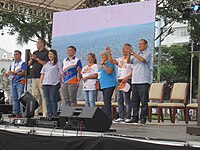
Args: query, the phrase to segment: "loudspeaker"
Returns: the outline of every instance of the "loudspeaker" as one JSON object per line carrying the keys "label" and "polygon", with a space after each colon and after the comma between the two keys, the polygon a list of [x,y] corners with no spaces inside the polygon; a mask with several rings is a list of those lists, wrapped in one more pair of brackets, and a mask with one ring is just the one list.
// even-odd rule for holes
{"label": "loudspeaker", "polygon": [[103,110],[97,107],[78,107],[64,106],[62,109],[62,111],[59,117],[60,125],[61,128],[64,129],[77,129],[91,131],[97,131],[101,132],[108,131],[112,123],[112,120],[108,118],[106,114],[103,111]]}
{"label": "loudspeaker", "polygon": [[38,103],[32,95],[32,94],[27,91],[23,94],[22,94],[20,98],[19,99],[20,103],[21,102],[25,109],[24,117],[29,117],[27,118],[34,117],[34,111],[38,108],[39,104]]}

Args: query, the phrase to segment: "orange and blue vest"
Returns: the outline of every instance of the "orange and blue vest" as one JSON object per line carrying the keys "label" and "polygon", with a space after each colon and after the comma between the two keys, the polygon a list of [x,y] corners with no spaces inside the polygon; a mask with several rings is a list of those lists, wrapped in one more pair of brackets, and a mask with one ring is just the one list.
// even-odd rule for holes
{"label": "orange and blue vest", "polygon": [[[23,61],[20,59],[19,61],[15,61],[11,63],[9,70],[15,73],[23,72],[21,71],[23,70],[27,70],[27,64]],[[21,76],[16,75],[12,80],[12,82],[21,83],[21,84],[25,84],[26,76],[25,75]]]}
{"label": "orange and blue vest", "polygon": [[74,56],[71,61],[70,59],[69,61],[69,58],[64,59],[62,64],[63,74],[63,82],[67,84],[76,84],[78,81],[78,77],[77,79],[78,70],[77,72],[78,67],[82,68],[82,64],[79,58],[78,58]]}

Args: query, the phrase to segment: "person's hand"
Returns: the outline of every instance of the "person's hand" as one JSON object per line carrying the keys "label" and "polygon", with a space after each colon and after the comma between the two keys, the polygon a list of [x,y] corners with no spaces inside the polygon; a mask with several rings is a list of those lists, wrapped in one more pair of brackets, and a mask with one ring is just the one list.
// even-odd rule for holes
{"label": "person's hand", "polygon": [[111,51],[109,47],[107,46],[105,50],[109,53],[111,53]]}
{"label": "person's hand", "polygon": [[78,72],[80,73],[82,70],[83,69],[78,66],[77,69]]}
{"label": "person's hand", "polygon": [[8,75],[9,74],[5,73],[3,74],[6,79],[8,76]]}
{"label": "person's hand", "polygon": [[105,63],[102,59],[100,63],[102,65]]}
{"label": "person's hand", "polygon": [[81,79],[84,81],[84,82],[89,78],[85,77]]}
{"label": "person's hand", "polygon": [[126,77],[120,82],[123,84],[127,82],[128,80],[128,78]]}
{"label": "person's hand", "polygon": [[11,75],[15,75],[15,72],[10,71],[9,74]]}
{"label": "person's hand", "polygon": [[29,56],[31,60],[34,60],[32,59],[37,60],[37,57],[34,53],[33,55],[30,51]]}
{"label": "person's hand", "polygon": [[132,48],[130,46],[128,49],[130,55],[134,53]]}
{"label": "person's hand", "polygon": [[42,83],[40,83],[40,86],[43,90],[43,86]]}
{"label": "person's hand", "polygon": [[34,54],[32,54],[32,59],[37,60],[37,56]]}

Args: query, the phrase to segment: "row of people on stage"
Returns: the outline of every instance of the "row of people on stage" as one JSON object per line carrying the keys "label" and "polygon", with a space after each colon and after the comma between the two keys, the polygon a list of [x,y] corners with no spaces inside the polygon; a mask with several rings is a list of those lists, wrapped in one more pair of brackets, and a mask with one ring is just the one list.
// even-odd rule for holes
{"label": "row of people on stage", "polygon": [[[40,38],[37,43],[37,50],[32,54],[30,54],[30,59],[27,66],[32,66],[32,70],[31,74],[32,80],[32,93],[41,106],[36,110],[35,115],[37,116],[41,108],[43,109],[43,117],[57,117],[57,104],[59,89],[60,89],[63,105],[72,106],[77,106],[77,93],[81,80],[83,87],[83,96],[85,100],[85,106],[89,107],[94,107],[97,95],[96,82],[98,78],[103,95],[104,107],[104,111],[109,118],[112,118],[111,111],[111,101],[114,90],[117,89],[117,99],[119,111],[119,118],[114,121],[119,122],[124,121],[128,123],[141,121],[139,122],[145,125],[148,106],[148,89],[151,82],[151,66],[152,54],[147,50],[148,46],[148,42],[144,39],[141,39],[138,44],[138,52],[133,52],[130,44],[124,44],[122,51],[122,57],[115,59],[112,58],[111,49],[108,47],[100,53],[101,57],[100,68],[97,64],[96,58],[94,53],[89,53],[87,56],[87,60],[88,64],[86,66],[82,66],[81,60],[75,56],[76,52],[76,48],[70,45],[67,49],[67,57],[62,62],[62,68],[58,61],[57,51],[52,49],[48,51],[45,49],[46,41]],[[8,73],[7,74],[8,77],[13,76],[12,81],[12,87],[22,86],[22,90],[24,87],[24,83],[21,83],[22,79],[25,78],[25,74],[27,67],[26,63],[21,60],[21,51],[15,51],[14,54],[15,61],[12,63]],[[14,107],[12,116],[20,116],[21,114],[20,103],[18,99],[22,94],[24,92],[20,92],[20,88],[12,88],[13,103]],[[132,87],[126,91],[121,90],[119,89],[128,83]],[[140,102],[141,104],[141,113],[139,116],[139,112]],[[124,112],[124,101],[126,105],[126,111]],[[19,54],[19,57],[15,57],[15,54]],[[117,72],[115,69],[117,65]],[[132,93],[132,99],[131,96],[131,91]]]}

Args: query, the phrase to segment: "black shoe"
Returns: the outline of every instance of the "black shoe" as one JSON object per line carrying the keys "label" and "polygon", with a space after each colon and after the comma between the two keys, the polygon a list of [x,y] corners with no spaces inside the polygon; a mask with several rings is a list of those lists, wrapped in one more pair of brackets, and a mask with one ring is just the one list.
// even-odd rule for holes
{"label": "black shoe", "polygon": [[125,123],[138,123],[138,120],[136,119],[132,119],[127,121],[125,119]]}
{"label": "black shoe", "polygon": [[146,124],[146,119],[141,119],[140,122],[140,124]]}
{"label": "black shoe", "polygon": [[11,114],[7,116],[10,118],[15,118],[16,116],[16,114]]}

